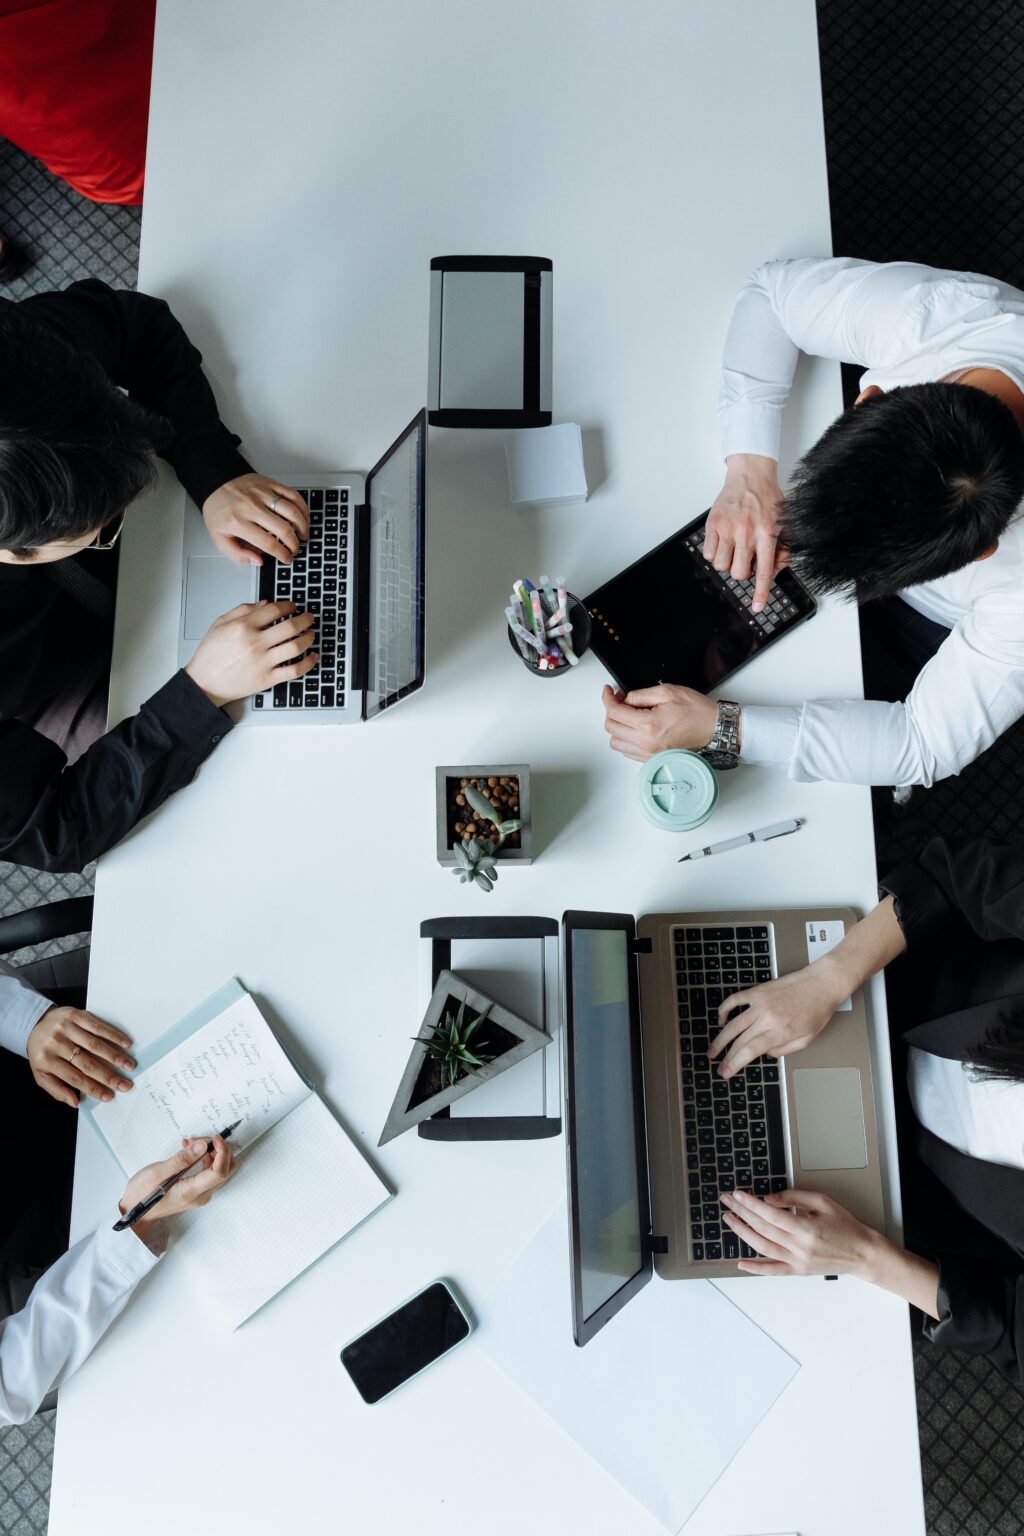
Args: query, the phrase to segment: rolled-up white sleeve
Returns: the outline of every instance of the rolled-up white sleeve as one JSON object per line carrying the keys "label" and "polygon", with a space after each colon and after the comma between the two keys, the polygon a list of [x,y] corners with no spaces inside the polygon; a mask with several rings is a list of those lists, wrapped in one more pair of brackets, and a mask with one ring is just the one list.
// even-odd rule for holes
{"label": "rolled-up white sleeve", "polygon": [[0,973],[0,1046],[23,1057],[27,1056],[27,1042],[32,1029],[39,1019],[52,1005],[50,1000],[27,986],[13,976]]}
{"label": "rolled-up white sleeve", "polygon": [[921,672],[904,703],[863,700],[811,701],[796,709],[752,705],[743,709],[742,752],[743,761],[781,768],[797,781],[823,780],[870,785],[928,785],[961,771],[1024,714],[1024,618],[1014,603],[998,616],[1009,628],[1001,644],[997,624],[986,623],[983,603],[953,630]]}
{"label": "rolled-up white sleeve", "polygon": [[49,1391],[61,1385],[77,1370],[126,1304],[138,1285],[158,1261],[158,1256],[130,1230],[116,1233],[111,1229],[117,1213],[111,1213],[111,1222],[74,1246],[39,1278],[24,1308],[0,1324],[0,1424],[20,1424],[32,1417]]}
{"label": "rolled-up white sleeve", "polygon": [[752,453],[778,460],[782,414],[800,353],[874,366],[902,355],[914,344],[900,324],[934,272],[911,263],[878,264],[850,258],[802,258],[767,262],[754,271],[740,290],[725,342],[718,412],[723,454]]}

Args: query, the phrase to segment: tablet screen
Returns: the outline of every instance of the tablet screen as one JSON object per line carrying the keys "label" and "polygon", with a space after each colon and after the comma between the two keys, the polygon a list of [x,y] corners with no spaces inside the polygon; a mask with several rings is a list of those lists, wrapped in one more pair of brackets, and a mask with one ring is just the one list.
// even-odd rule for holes
{"label": "tablet screen", "polygon": [[584,599],[593,621],[592,647],[620,687],[627,691],[663,682],[682,684],[706,693],[797,624],[814,614],[815,602],[791,572],[783,571],[776,579],[768,605],[761,616],[754,616],[749,606],[753,582],[734,582],[716,571],[700,554],[706,513]]}

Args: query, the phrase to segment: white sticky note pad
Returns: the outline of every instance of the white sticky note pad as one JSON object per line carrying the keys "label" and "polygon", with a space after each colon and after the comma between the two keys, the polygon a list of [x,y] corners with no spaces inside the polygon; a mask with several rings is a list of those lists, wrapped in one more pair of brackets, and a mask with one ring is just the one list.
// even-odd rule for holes
{"label": "white sticky note pad", "polygon": [[587,500],[588,491],[583,454],[581,427],[575,423],[564,423],[545,427],[520,429],[507,433],[504,438],[511,501],[516,505],[568,503]]}
{"label": "white sticky note pad", "polygon": [[[840,919],[806,921],[805,928],[808,962],[810,964],[826,955],[838,945],[845,936],[845,923]],[[848,998],[839,1004],[836,1011],[852,1011],[852,999]]]}

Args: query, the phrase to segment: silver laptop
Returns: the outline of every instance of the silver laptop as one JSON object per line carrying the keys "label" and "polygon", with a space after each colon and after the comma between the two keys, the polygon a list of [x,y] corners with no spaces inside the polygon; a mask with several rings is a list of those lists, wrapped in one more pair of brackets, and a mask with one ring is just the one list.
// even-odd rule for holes
{"label": "silver laptop", "polygon": [[721,1193],[741,1187],[759,1195],[796,1186],[827,1193],[872,1227],[882,1228],[884,1216],[864,993],[845,1001],[815,1043],[791,1057],[761,1057],[730,1080],[721,1079],[706,1055],[720,1004],[729,994],[796,970],[834,946],[857,919],[849,909],[806,910],[654,915],[635,920],[625,913],[569,912],[563,916],[563,986],[567,1151],[574,1338],[582,1346],[656,1274],[665,1279],[738,1277],[737,1259],[756,1256],[722,1223]]}
{"label": "silver laptop", "polygon": [[242,718],[250,723],[351,723],[373,718],[420,687],[424,679],[425,587],[426,412],[420,412],[367,476],[344,472],[328,477],[301,477],[298,485],[310,510],[310,536],[290,565],[264,556],[262,567],[239,565],[214,551],[197,508],[186,508],[178,662],[186,665],[214,619],[242,602],[288,599],[314,614],[319,664],[299,680],[280,683],[247,701]]}

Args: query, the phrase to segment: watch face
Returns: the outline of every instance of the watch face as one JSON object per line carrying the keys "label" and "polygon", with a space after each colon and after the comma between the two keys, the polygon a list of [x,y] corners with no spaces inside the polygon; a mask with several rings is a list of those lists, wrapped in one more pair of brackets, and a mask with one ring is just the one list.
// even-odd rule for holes
{"label": "watch face", "polygon": [[704,749],[700,754],[714,770],[726,770],[738,766],[739,759],[737,754],[723,750],[711,749]]}

